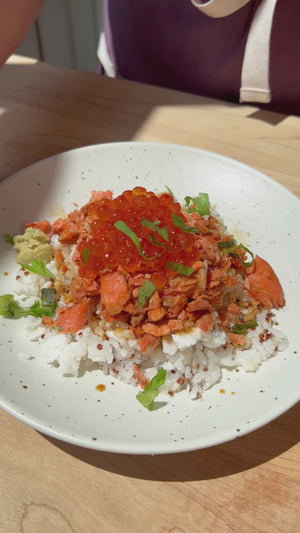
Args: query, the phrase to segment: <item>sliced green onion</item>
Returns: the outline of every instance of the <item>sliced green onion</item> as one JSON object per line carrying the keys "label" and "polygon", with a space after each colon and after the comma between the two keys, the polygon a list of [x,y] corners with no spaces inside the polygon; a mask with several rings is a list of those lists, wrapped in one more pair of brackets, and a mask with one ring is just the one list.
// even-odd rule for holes
{"label": "sliced green onion", "polygon": [[167,269],[171,270],[188,277],[194,272],[194,269],[188,266],[183,265],[175,262],[169,262],[171,261],[167,262],[166,267]]}
{"label": "sliced green onion", "polygon": [[156,289],[156,286],[149,280],[147,280],[139,287],[138,292],[138,304],[140,308],[144,307],[144,306],[148,301]]}
{"label": "sliced green onion", "polygon": [[249,267],[253,266],[254,262],[254,254],[247,248],[244,245],[240,244],[239,247],[243,248],[251,257],[251,261],[246,261],[241,263],[245,266],[248,267]]}
{"label": "sliced green onion", "polygon": [[5,241],[10,244],[14,245],[14,238],[8,234],[5,234],[4,237]]}
{"label": "sliced green onion", "polygon": [[41,300],[42,304],[49,305],[54,305],[55,303],[55,298],[56,292],[55,288],[45,288],[41,289]]}
{"label": "sliced green onion", "polygon": [[[242,244],[241,243],[237,245],[234,240],[233,238],[232,240],[223,242],[222,241],[218,243],[218,248],[221,249],[222,254],[226,253],[231,256],[235,258],[240,260],[242,264],[246,267],[250,267],[253,265],[254,261],[254,254],[247,248]],[[235,252],[240,248],[244,249],[251,257],[251,261],[241,261],[239,255]]]}
{"label": "sliced green onion", "polygon": [[143,218],[141,223],[142,223],[143,226],[155,232],[160,236],[166,241],[168,241],[168,230],[167,226],[166,226],[162,228],[159,227],[160,221],[151,222],[151,221],[146,218]]}
{"label": "sliced green onion", "polygon": [[154,399],[158,396],[159,392],[158,390],[160,386],[162,386],[165,381],[166,377],[166,369],[161,368],[158,372],[149,382],[143,391],[140,391],[136,396],[137,400],[145,407],[150,410],[152,409]]}
{"label": "sliced green onion", "polygon": [[47,268],[44,263],[42,259],[31,259],[31,264],[21,264],[22,267],[39,275],[46,276],[52,278],[54,277],[52,273]]}
{"label": "sliced green onion", "polygon": [[88,261],[90,252],[90,250],[88,246],[83,250],[82,254],[85,266],[87,266]]}
{"label": "sliced green onion", "polygon": [[149,235],[149,239],[151,243],[156,245],[157,246],[165,248],[168,246],[164,243],[158,242],[155,237],[154,234],[150,233]]}
{"label": "sliced green onion", "polygon": [[243,335],[246,335],[248,330],[248,329],[255,328],[258,324],[256,320],[252,320],[246,323],[236,324],[232,327],[232,332],[235,333]]}
{"label": "sliced green onion", "polygon": [[174,200],[174,195],[171,189],[166,185],[165,186],[168,192],[173,198]]}
{"label": "sliced green onion", "polygon": [[155,256],[149,257],[145,256],[145,255],[142,249],[141,244],[136,234],[128,227],[124,221],[120,220],[119,220],[114,223],[114,227],[120,231],[130,238],[138,250],[139,254],[146,260],[150,260],[154,259],[159,256],[157,255],[153,255]]}
{"label": "sliced green onion", "polygon": [[[235,246],[236,245],[236,241],[233,239],[226,241],[222,241],[218,242],[218,248],[221,249],[226,249],[231,248]],[[224,254],[225,252],[226,254],[227,250],[225,250]]]}
{"label": "sliced green onion", "polygon": [[56,303],[43,305],[38,301],[34,302],[31,307],[27,308],[23,308],[15,301],[14,296],[10,294],[5,294],[7,295],[0,296],[0,315],[4,317],[17,319],[18,318],[29,316],[29,315],[42,318],[40,317],[46,316],[50,317],[54,315],[56,307]]}
{"label": "sliced green onion", "polygon": [[[209,215],[210,213],[210,208],[209,197],[207,193],[200,193],[199,192],[198,197],[191,197],[189,196],[185,197],[185,201],[187,206],[187,211],[190,213],[196,211],[200,216]],[[191,201],[194,205],[190,206]]]}
{"label": "sliced green onion", "polygon": [[196,233],[198,234],[202,232],[198,229],[198,228],[191,226],[186,225],[181,217],[176,215],[173,213],[171,214],[172,220],[174,225],[179,228],[183,231],[189,233]]}

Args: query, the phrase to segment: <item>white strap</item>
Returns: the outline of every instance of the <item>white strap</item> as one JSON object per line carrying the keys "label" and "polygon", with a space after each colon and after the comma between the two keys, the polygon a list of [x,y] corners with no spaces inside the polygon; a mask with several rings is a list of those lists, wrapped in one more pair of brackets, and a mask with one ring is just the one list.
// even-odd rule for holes
{"label": "white strap", "polygon": [[225,17],[233,13],[241,8],[251,0],[207,0],[209,1],[201,0],[191,0],[195,7],[196,7],[206,15],[214,18],[218,18]]}
{"label": "white strap", "polygon": [[108,50],[105,36],[103,32],[101,32],[97,51],[97,55],[100,62],[104,70],[106,75],[110,77],[116,77],[116,68],[110,57]]}
{"label": "white strap", "polygon": [[240,98],[240,102],[254,102],[269,103],[271,100],[271,92],[269,84],[270,39],[271,35],[272,23],[276,2],[278,0],[263,0],[257,9],[249,32],[244,55],[241,78]]}

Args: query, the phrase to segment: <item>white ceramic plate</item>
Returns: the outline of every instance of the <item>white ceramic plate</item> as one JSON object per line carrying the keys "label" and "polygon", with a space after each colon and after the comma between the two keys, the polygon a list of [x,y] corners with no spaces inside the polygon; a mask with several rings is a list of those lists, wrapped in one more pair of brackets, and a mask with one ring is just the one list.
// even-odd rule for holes
{"label": "white ceramic plate", "polygon": [[[91,190],[112,189],[115,193],[139,185],[157,192],[164,191],[167,184],[181,201],[186,196],[208,191],[212,203],[216,204],[230,231],[241,232],[237,238],[271,263],[283,285],[287,306],[277,313],[279,328],[288,335],[290,344],[288,349],[262,365],[256,373],[224,371],[222,381],[204,394],[202,400],[190,401],[184,391],[172,398],[159,396],[159,400],[166,402],[160,409],[149,411],[142,407],[136,399],[136,390],[96,371],[87,373],[81,378],[59,378],[56,369],[39,360],[33,343],[27,343],[19,322],[0,318],[0,406],[25,423],[50,436],[79,445],[105,451],[138,454],[172,453],[212,446],[245,434],[267,423],[287,410],[299,400],[300,357],[299,352],[299,267],[300,263],[299,242],[300,214],[298,198],[269,178],[251,168],[233,160],[205,151],[173,145],[142,143],[122,143],[93,146],[75,150],[44,160],[19,172],[0,185],[0,212],[1,234],[16,234],[27,221],[43,219],[57,213],[62,206],[67,212],[74,209],[74,201],[80,206],[87,201]],[[12,247],[0,238],[0,295],[9,292],[16,269]],[[36,353],[37,358],[27,361],[21,360],[16,354],[24,350]],[[104,392],[97,391],[95,387],[102,382],[107,387]]]}

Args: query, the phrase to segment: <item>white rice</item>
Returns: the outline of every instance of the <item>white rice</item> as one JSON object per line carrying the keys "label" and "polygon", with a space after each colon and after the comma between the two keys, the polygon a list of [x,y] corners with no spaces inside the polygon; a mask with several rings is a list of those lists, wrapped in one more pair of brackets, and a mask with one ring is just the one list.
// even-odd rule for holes
{"label": "white rice", "polygon": [[[64,334],[43,326],[40,319],[30,316],[22,319],[28,340],[39,344],[38,357],[47,364],[54,365],[61,376],[81,376],[91,365],[106,374],[110,374],[128,384],[136,386],[136,379],[134,375],[134,365],[138,365],[146,377],[151,379],[162,366],[167,372],[166,380],[160,391],[172,394],[184,388],[188,389],[191,399],[196,399],[206,390],[221,380],[222,368],[234,369],[241,368],[248,372],[255,372],[263,362],[288,346],[288,341],[284,334],[276,329],[270,318],[266,319],[267,314],[264,310],[257,317],[258,326],[246,334],[250,345],[245,349],[238,349],[228,342],[225,332],[217,327],[213,328],[209,333],[202,332],[197,325],[186,332],[178,332],[164,337],[160,348],[148,350],[146,355],[141,354],[138,342],[131,331],[127,329],[125,324],[111,325],[95,323],[75,334]],[[43,277],[32,273],[26,275],[20,270],[15,290],[16,298],[23,306],[31,305],[40,293],[41,288],[50,286]],[[53,261],[48,266],[54,275],[57,274]],[[23,359],[31,359],[27,353],[22,352],[18,355]],[[267,341],[265,334],[268,331]]]}

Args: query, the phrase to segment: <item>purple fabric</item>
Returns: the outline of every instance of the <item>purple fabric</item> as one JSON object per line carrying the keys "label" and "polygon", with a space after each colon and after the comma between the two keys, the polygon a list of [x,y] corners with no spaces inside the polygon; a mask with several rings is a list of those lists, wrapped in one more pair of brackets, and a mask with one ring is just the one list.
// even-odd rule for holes
{"label": "purple fabric", "polygon": [[[194,7],[189,0],[104,0],[103,13],[103,25],[110,56],[116,66],[117,76],[127,79],[171,88],[202,95],[238,102],[240,85],[242,61],[249,27],[256,10],[261,0],[252,0],[237,12],[227,17],[219,19],[209,18]],[[275,12],[271,38],[270,80],[272,93],[272,102],[265,107],[279,112],[300,114],[300,0],[278,0]]]}

